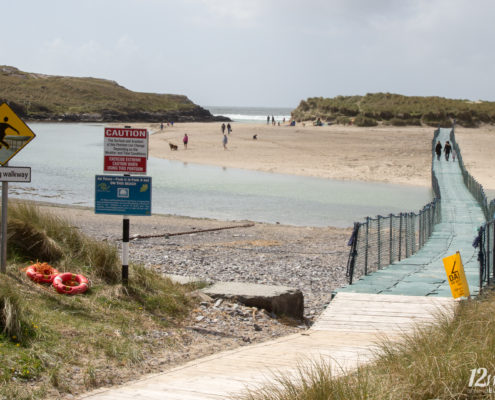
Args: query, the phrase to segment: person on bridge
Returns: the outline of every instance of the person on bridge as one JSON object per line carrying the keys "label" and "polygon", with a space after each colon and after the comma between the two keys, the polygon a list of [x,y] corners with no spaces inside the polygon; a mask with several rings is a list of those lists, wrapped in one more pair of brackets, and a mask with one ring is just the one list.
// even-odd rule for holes
{"label": "person on bridge", "polygon": [[446,161],[449,161],[449,157],[452,150],[452,148],[449,142],[450,141],[446,141],[445,146],[444,144],[444,149]]}
{"label": "person on bridge", "polygon": [[436,145],[435,150],[437,156],[437,160],[440,160],[441,155],[442,151],[442,146],[439,140]]}

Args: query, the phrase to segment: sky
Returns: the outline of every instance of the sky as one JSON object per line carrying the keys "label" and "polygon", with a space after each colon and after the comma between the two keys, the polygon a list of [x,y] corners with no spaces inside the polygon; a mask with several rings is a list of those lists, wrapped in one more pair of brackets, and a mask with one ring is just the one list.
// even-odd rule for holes
{"label": "sky", "polygon": [[364,95],[368,93],[387,92],[413,96],[439,96],[458,99],[495,101],[495,2],[490,0],[9,0],[0,0],[1,18],[0,65],[14,66],[24,71],[56,75],[103,78],[113,80],[132,91],[183,94],[200,106],[240,106],[295,107],[307,97],[333,97],[339,95]]}

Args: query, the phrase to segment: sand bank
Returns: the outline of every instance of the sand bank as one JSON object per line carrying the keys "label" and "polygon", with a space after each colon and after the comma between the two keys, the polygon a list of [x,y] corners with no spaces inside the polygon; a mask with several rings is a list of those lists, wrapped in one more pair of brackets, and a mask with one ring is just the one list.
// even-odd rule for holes
{"label": "sand bank", "polygon": [[[290,174],[347,180],[374,181],[426,186],[430,185],[431,141],[433,133],[433,128],[410,127],[402,128],[387,127],[365,128],[334,126],[315,127],[299,125],[295,127],[258,124],[242,124],[232,123],[233,131],[228,137],[227,151],[222,147],[221,123],[182,123],[160,130],[158,125],[151,126],[152,135],[150,141],[150,156],[185,162]],[[183,148],[182,139],[186,132],[190,138],[187,150]],[[171,151],[169,143],[177,145],[178,151]],[[257,140],[252,139],[257,134]]]}

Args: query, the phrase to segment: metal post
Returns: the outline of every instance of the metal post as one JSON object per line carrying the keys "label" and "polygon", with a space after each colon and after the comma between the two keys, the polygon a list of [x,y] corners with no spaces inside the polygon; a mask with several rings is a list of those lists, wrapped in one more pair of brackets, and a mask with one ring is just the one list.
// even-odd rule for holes
{"label": "metal post", "polygon": [[490,264],[491,260],[490,256],[491,248],[490,243],[491,245],[490,236],[490,229],[489,225],[487,225],[485,231],[486,229],[486,236],[487,234],[486,243],[486,251],[487,249],[486,256],[486,265],[487,271],[486,275],[487,279],[487,285],[491,284],[490,283]]}
{"label": "metal post", "polygon": [[399,249],[398,260],[401,261],[402,257],[402,221],[403,213],[400,213],[399,216],[400,216],[399,229]]}
{"label": "metal post", "polygon": [[409,214],[406,213],[405,216],[405,257],[408,258],[409,256],[409,228],[408,224]]}
{"label": "metal post", "polygon": [[493,256],[492,263],[492,270],[494,275],[493,278],[495,281],[495,224],[492,220],[493,230],[493,236],[492,253],[492,258]]}
{"label": "metal post", "polygon": [[378,233],[377,237],[378,245],[378,255],[377,253],[378,259],[378,269],[380,269],[381,265],[381,226],[380,221],[382,217],[379,214],[378,217],[378,223],[377,221],[378,229]]}
{"label": "metal post", "polygon": [[366,220],[366,229],[365,248],[365,259],[364,274],[367,275],[368,273],[368,257],[369,237],[369,231],[370,217],[367,217]]}
{"label": "metal post", "polygon": [[389,214],[389,220],[390,218],[389,225],[389,264],[392,264],[393,260],[393,214]]}
{"label": "metal post", "polygon": [[412,251],[411,255],[416,253],[416,215],[415,213],[411,213],[411,225],[412,243],[411,245]]}
{"label": "metal post", "polygon": [[130,224],[128,216],[124,215],[123,218],[123,232],[122,255],[122,284],[126,286],[128,285],[128,276],[129,254],[129,230]]}
{"label": "metal post", "polygon": [[2,203],[1,220],[2,218],[1,225],[1,241],[0,268],[0,272],[6,274],[7,256],[7,235],[8,201],[8,182],[4,181],[2,184]]}

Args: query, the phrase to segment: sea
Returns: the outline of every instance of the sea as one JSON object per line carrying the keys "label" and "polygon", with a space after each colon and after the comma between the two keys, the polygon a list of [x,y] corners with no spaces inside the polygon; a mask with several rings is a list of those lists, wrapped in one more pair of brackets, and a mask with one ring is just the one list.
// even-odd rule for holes
{"label": "sea", "polygon": [[[234,221],[244,220],[302,226],[322,226],[351,227],[355,221],[361,221],[367,216],[386,215],[393,213],[417,211],[432,199],[432,194],[429,188],[401,185],[335,180],[194,164],[151,157],[148,162],[148,175],[152,177],[152,212],[156,213]],[[9,197],[62,204],[94,207],[95,187],[95,175],[103,173],[103,143],[104,125],[92,123],[34,123],[27,123],[37,136],[9,162],[9,166],[29,166],[32,170],[32,181],[28,183],[9,183]],[[235,121],[265,124],[268,115],[287,120],[290,116],[290,108],[261,108],[209,107],[213,114],[228,116]]]}
{"label": "sea", "polygon": [[283,107],[238,107],[216,106],[206,106],[205,108],[209,110],[214,116],[224,116],[230,118],[233,122],[248,123],[262,123],[266,124],[268,116],[271,120],[272,115],[277,122],[288,121],[290,120],[293,108]]}

